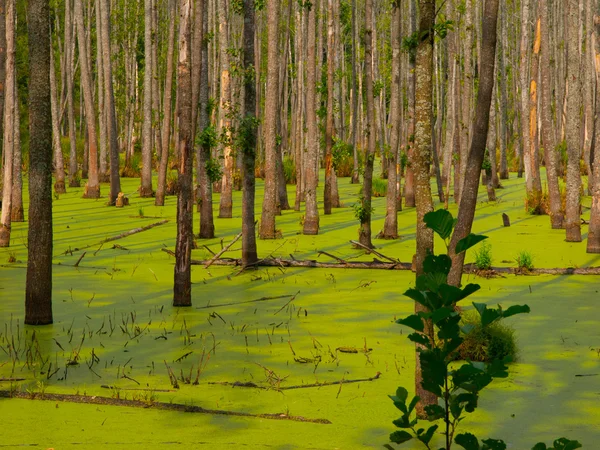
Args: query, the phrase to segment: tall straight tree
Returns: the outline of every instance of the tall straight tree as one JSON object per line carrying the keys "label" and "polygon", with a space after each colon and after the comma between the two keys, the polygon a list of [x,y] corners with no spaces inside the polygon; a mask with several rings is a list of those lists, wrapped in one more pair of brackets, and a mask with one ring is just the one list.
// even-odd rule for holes
{"label": "tall straight tree", "polygon": [[[243,47],[244,83],[243,81],[244,99],[243,115],[240,133],[243,164],[243,190],[242,213],[242,266],[246,267],[258,262],[257,253],[255,224],[255,165],[257,141],[257,131],[258,125],[256,115],[256,90],[255,80],[256,74],[254,65],[255,57],[255,0],[244,0],[243,5],[244,18]],[[279,89],[274,89],[277,93]]]}
{"label": "tall straight tree", "polygon": [[2,206],[0,218],[0,247],[10,247],[12,198],[13,176],[13,166],[15,133],[16,97],[15,87],[16,65],[15,57],[16,55],[16,9],[15,0],[9,0],[5,3],[6,9],[6,13],[5,17],[6,23],[6,66],[4,110],[4,125],[3,148],[4,168]]}
{"label": "tall straight tree", "polygon": [[328,14],[327,67],[327,104],[326,108],[325,151],[325,175],[324,198],[324,214],[329,216],[332,212],[333,202],[333,195],[335,179],[335,174],[333,168],[333,155],[332,155],[334,127],[334,86],[335,64],[336,47],[334,27],[335,21],[334,4],[335,0],[328,0]]}
{"label": "tall straight tree", "polygon": [[357,55],[358,38],[357,15],[357,0],[352,0],[351,8],[352,7],[351,19],[352,35],[352,111],[351,115],[352,119],[352,136],[353,158],[353,170],[351,180],[352,184],[359,184],[359,168],[358,145],[359,106],[358,101],[358,94],[357,71],[358,62]]}
{"label": "tall straight tree", "polygon": [[582,240],[581,233],[580,210],[580,194],[581,178],[580,171],[581,137],[581,111],[582,100],[580,42],[579,37],[579,2],[575,0],[566,0],[567,68],[567,117],[566,136],[568,161],[567,166],[566,199],[566,242],[578,242]]}
{"label": "tall straight tree", "polygon": [[[426,256],[433,252],[433,231],[427,228],[423,219],[426,214],[433,210],[433,203],[430,182],[430,172],[433,129],[432,125],[433,105],[433,60],[435,13],[435,0],[419,0],[420,14],[418,30],[419,42],[416,50],[415,71],[415,127],[413,161],[413,167],[415,186],[415,204],[417,212],[416,243],[416,255],[415,260],[417,277],[423,274],[423,266]],[[421,386],[422,378],[419,357],[415,371],[416,394],[422,399],[417,406],[417,413],[421,416],[425,415],[424,407],[436,403],[436,397]],[[426,310],[421,304],[415,302],[415,312],[419,313]],[[432,325],[426,322],[426,326],[431,334]]]}
{"label": "tall straight tree", "polygon": [[373,21],[373,0],[365,0],[365,82],[366,88],[367,144],[367,150],[365,154],[363,185],[361,196],[361,203],[358,216],[360,221],[359,237],[359,241],[362,245],[372,248],[371,236],[372,196],[372,185],[376,140],[376,130],[373,85],[373,41],[372,36],[375,31],[375,25]]}
{"label": "tall straight tree", "polygon": [[448,283],[456,286],[460,285],[464,263],[465,253],[455,254],[455,249],[458,242],[469,235],[471,231],[476,207],[479,184],[479,178],[486,151],[486,144],[489,125],[489,118],[494,82],[497,23],[499,0],[486,0],[483,17],[480,60],[480,74],[478,95],[474,117],[473,132],[467,163],[468,169],[465,174],[462,196],[458,212],[458,220],[450,244],[449,253],[452,259],[452,266],[448,279]]}
{"label": "tall straight tree", "polygon": [[600,253],[600,0],[595,0],[594,28],[595,34],[594,44],[595,64],[596,88],[595,97],[596,103],[595,128],[592,153],[593,157],[592,164],[593,175],[594,179],[592,184],[592,205],[590,217],[589,231],[587,243],[587,253]]}
{"label": "tall straight tree", "polygon": [[80,187],[80,180],[78,174],[75,120],[73,90],[74,77],[73,70],[75,55],[74,40],[76,30],[74,26],[74,20],[73,16],[74,12],[73,1],[65,0],[64,38],[63,65],[61,68],[65,82],[67,107],[68,132],[70,150],[69,155],[69,187]]}
{"label": "tall straight tree", "polygon": [[82,2],[84,0],[74,0],[74,10],[77,32],[77,37],[79,52],[81,79],[84,102],[86,123],[86,127],[88,135],[89,157],[88,182],[85,187],[84,198],[100,198],[100,187],[98,169],[98,159],[97,144],[96,123],[95,119],[92,82],[88,60],[88,46],[85,29]]}
{"label": "tall straight tree", "polygon": [[174,274],[174,306],[191,306],[191,253],[193,242],[193,227],[192,164],[193,157],[192,148],[192,90],[191,67],[191,20],[192,0],[179,0],[179,9],[180,13],[179,32],[178,91],[179,143],[178,141],[179,150],[178,173],[179,193],[177,203],[177,232],[175,258],[176,258]]}
{"label": "tall straight tree", "polygon": [[54,161],[55,167],[55,176],[56,180],[54,184],[54,190],[56,194],[61,194],[66,193],[65,178],[66,180],[61,142],[60,126],[59,121],[58,96],[54,61],[52,48],[50,51],[50,65],[51,107],[53,130]]}
{"label": "tall straight tree", "polygon": [[219,218],[231,218],[233,202],[232,198],[233,186],[233,181],[234,159],[231,146],[231,130],[232,122],[231,118],[232,110],[232,93],[229,51],[229,27],[228,0],[219,0],[219,57],[221,66],[220,95],[220,133],[225,136],[223,147],[223,175],[221,185],[221,192],[219,210]]}
{"label": "tall straight tree", "polygon": [[267,83],[265,101],[264,135],[265,147],[265,180],[264,195],[260,229],[260,239],[276,239],[276,229],[277,197],[278,193],[277,184],[277,134],[276,126],[278,111],[279,77],[279,26],[280,4],[279,0],[267,0],[268,37],[268,49]]}
{"label": "tall straight tree", "polygon": [[50,12],[48,0],[29,0],[27,4],[29,65],[29,129],[30,135],[29,156],[30,160],[29,177],[29,203],[28,256],[25,299],[25,323],[33,325],[52,324],[52,251],[53,247],[52,216],[52,136],[50,82]]}
{"label": "tall straight tree", "polygon": [[143,103],[142,142],[142,158],[141,181],[140,196],[145,198],[154,196],[152,185],[152,155],[153,143],[152,120],[152,103],[153,99],[152,84],[152,71],[153,63],[152,58],[153,54],[152,49],[153,32],[152,19],[152,14],[153,0],[144,0],[144,67],[143,94],[144,98]]}
{"label": "tall straight tree", "polygon": [[314,235],[318,234],[319,228],[319,213],[317,203],[318,172],[317,168],[319,148],[319,139],[317,126],[316,105],[317,107],[316,88],[317,77],[316,70],[316,4],[308,3],[303,7],[308,9],[307,46],[307,52],[308,56],[306,76],[306,135],[307,145],[306,164],[304,173],[306,190],[305,195],[305,204],[306,210],[303,229],[303,234],[308,235]]}
{"label": "tall straight tree", "polygon": [[401,96],[400,87],[401,41],[401,0],[394,0],[392,4],[392,31],[391,35],[392,59],[392,73],[390,107],[390,156],[388,159],[388,175],[386,207],[386,216],[381,237],[385,239],[396,239],[398,236],[398,231],[397,208],[398,204],[397,197],[397,164],[401,123],[400,118]]}

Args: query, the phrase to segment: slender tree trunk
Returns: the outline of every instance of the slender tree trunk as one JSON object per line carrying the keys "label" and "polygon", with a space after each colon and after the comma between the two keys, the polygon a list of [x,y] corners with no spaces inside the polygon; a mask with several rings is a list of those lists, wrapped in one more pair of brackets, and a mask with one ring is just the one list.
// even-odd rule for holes
{"label": "slender tree trunk", "polygon": [[335,44],[334,21],[334,0],[328,0],[328,29],[327,33],[328,37],[327,44],[327,97],[326,116],[325,139],[325,172],[324,195],[324,215],[331,215],[332,210],[333,166],[333,155],[332,155],[334,127],[334,83],[335,61]]}
{"label": "slender tree trunk", "polygon": [[5,79],[4,124],[3,149],[4,168],[3,184],[2,207],[0,218],[0,247],[10,247],[13,176],[14,142],[15,136],[14,132],[15,128],[16,102],[15,84],[16,66],[15,55],[16,57],[16,9],[15,0],[8,0],[5,2],[6,10],[5,20],[6,40],[6,75]]}
{"label": "slender tree trunk", "polygon": [[352,184],[359,184],[359,170],[358,147],[358,135],[359,113],[357,71],[357,67],[359,63],[357,58],[358,34],[358,30],[356,17],[357,13],[357,7],[356,0],[352,0],[352,14],[351,19],[352,25],[352,116],[352,135],[353,157],[353,169],[351,181]]}
{"label": "slender tree trunk", "polygon": [[506,70],[506,63],[508,59],[509,46],[508,45],[508,27],[506,21],[506,9],[505,2],[501,3],[501,17],[502,27],[501,32],[502,38],[500,42],[501,52],[499,58],[499,72],[500,94],[500,108],[499,112],[500,118],[500,171],[499,169],[500,179],[509,179],[509,173],[507,156],[508,134],[507,116],[508,112],[508,84]]}
{"label": "slender tree trunk", "polygon": [[17,78],[15,72],[14,83],[15,106],[14,125],[13,167],[12,194],[11,217],[11,222],[24,222],[23,193],[22,164],[22,159],[20,133],[20,106],[17,83]]}
{"label": "slender tree trunk", "polygon": [[541,19],[541,62],[542,66],[541,75],[541,92],[542,124],[541,136],[544,149],[549,202],[550,211],[549,212],[552,229],[558,229],[563,228],[564,216],[561,203],[561,198],[558,179],[555,125],[557,123],[553,120],[552,93],[552,82],[551,77],[555,70],[555,62],[550,53],[551,48],[550,37],[550,30],[552,25],[549,19],[548,8],[553,7],[542,0],[538,0],[538,13]]}
{"label": "slender tree trunk", "polygon": [[35,245],[28,245],[28,257],[25,298],[25,323],[32,325],[52,324],[52,251],[53,247],[52,214],[52,139],[50,71],[50,16],[49,2],[42,0],[29,0],[27,4],[29,65],[29,125],[30,137],[29,154],[30,158],[29,177],[29,215],[28,242]]}
{"label": "slender tree trunk", "polygon": [[[100,0],[101,22],[102,51],[104,84],[105,108],[109,150],[110,170],[110,190],[109,205],[115,204],[118,195],[121,191],[119,168],[119,150],[116,111],[113,84],[110,38],[110,0]],[[99,98],[101,94],[99,91]]]}
{"label": "slender tree trunk", "polygon": [[[152,91],[152,69],[153,65],[152,58],[153,54],[152,49],[153,30],[152,23],[152,6],[153,0],[144,0],[144,54],[145,58],[144,63],[144,74],[143,87],[144,91],[143,110],[142,139],[142,158],[141,181],[140,196],[144,198],[152,197],[154,193],[152,185],[152,150],[153,146],[152,117],[152,103],[154,94]],[[180,146],[179,141],[176,145]]]}
{"label": "slender tree trunk", "polygon": [[455,254],[454,250],[458,242],[470,234],[474,218],[479,184],[479,176],[484,159],[489,123],[489,116],[494,82],[497,20],[499,0],[486,0],[483,21],[479,86],[472,140],[467,165],[469,169],[465,175],[465,181],[463,187],[463,191],[458,213],[458,220],[450,244],[449,253],[452,259],[452,267],[448,279],[449,284],[459,286],[461,282],[465,253]]}
{"label": "slender tree trunk", "polygon": [[104,42],[102,30],[103,24],[103,14],[102,12],[104,0],[96,1],[96,31],[97,35],[96,44],[97,49],[96,58],[96,71],[97,91],[99,134],[99,177],[101,182],[109,182],[109,172],[107,166],[107,136],[108,132],[107,127],[106,101],[104,77],[104,69],[103,48]]}
{"label": "slender tree trunk", "polygon": [[[169,24],[166,74],[165,78],[163,108],[163,118],[162,131],[161,154],[155,202],[155,206],[164,206],[169,152],[170,147],[171,121],[173,69],[174,38],[175,30],[175,21],[171,20]],[[171,17],[175,17],[176,11],[175,0],[169,0],[168,10]],[[195,13],[200,14],[200,10]],[[203,45],[200,42],[199,46]]]}
{"label": "slender tree trunk", "polygon": [[[74,78],[74,74],[72,69],[74,64],[74,43],[72,43],[75,31],[72,17],[73,3],[71,0],[65,0],[65,35],[64,42],[66,54],[64,59],[65,63],[62,69],[65,73],[66,85],[67,112],[68,128],[69,146],[70,150],[69,155],[69,187],[80,187],[80,182],[77,159],[77,142],[74,109],[73,86]],[[87,174],[87,165],[85,168]]]}
{"label": "slender tree trunk", "polygon": [[397,204],[397,160],[399,144],[401,122],[400,121],[400,71],[401,49],[401,4],[400,0],[396,0],[392,5],[392,33],[391,37],[392,55],[392,72],[391,87],[390,110],[390,155],[388,159],[387,192],[386,205],[386,216],[381,237],[385,239],[396,239],[398,235]]}
{"label": "slender tree trunk", "polygon": [[361,199],[361,204],[359,216],[360,223],[359,236],[359,242],[365,246],[373,248],[371,240],[372,192],[372,187],[373,169],[375,156],[376,138],[376,130],[373,85],[373,59],[372,34],[376,31],[372,12],[373,4],[373,0],[366,0],[365,5],[365,15],[366,19],[365,32],[365,72],[367,120],[366,133],[368,141],[367,150],[365,154],[363,185]]}
{"label": "slender tree trunk", "polygon": [[54,61],[52,48],[50,51],[50,78],[51,100],[52,127],[53,131],[54,162],[55,166],[55,173],[56,181],[54,185],[54,190],[56,194],[62,194],[66,193],[64,163],[61,142],[60,125],[59,120],[58,95],[56,83],[56,78]]}
{"label": "slender tree trunk", "polygon": [[179,193],[177,203],[177,219],[176,258],[174,276],[174,289],[173,306],[191,306],[191,252],[193,244],[193,207],[192,184],[192,163],[193,157],[192,148],[192,90],[191,67],[191,0],[179,0],[180,19],[179,28],[178,93],[179,102],[178,116],[180,120],[179,127],[179,150],[178,173]]}
{"label": "slender tree trunk", "polygon": [[87,133],[88,135],[89,159],[88,182],[85,189],[84,198],[96,199],[100,197],[100,189],[98,169],[98,163],[97,140],[93,98],[92,91],[92,82],[87,61],[88,61],[88,50],[83,18],[82,0],[74,0],[75,7],[74,11],[77,29],[77,37],[79,49],[79,54],[81,79],[84,101]]}
{"label": "slender tree trunk", "polygon": [[[415,60],[413,55],[409,55],[409,67],[407,93],[408,101],[407,148],[408,164],[406,168],[404,191],[405,203],[405,207],[415,207],[415,200],[414,173],[413,167],[414,155],[415,114],[415,106]],[[417,13],[415,0],[409,0],[410,22],[410,34],[416,33],[416,21]]]}
{"label": "slender tree trunk", "polygon": [[592,165],[594,179],[592,183],[592,204],[590,218],[589,231],[587,243],[587,253],[600,253],[600,0],[595,0],[594,29],[595,34],[593,38],[594,42],[596,88],[595,93],[595,116],[594,135],[592,152],[593,156]]}
{"label": "slender tree trunk", "polygon": [[228,53],[229,46],[228,31],[228,12],[226,0],[220,0],[219,19],[220,20],[219,29],[220,62],[221,66],[220,97],[220,127],[221,133],[225,135],[226,142],[223,146],[223,174],[221,188],[219,215],[220,218],[232,218],[232,202],[234,159],[230,142],[231,137],[231,133],[232,95],[229,54]]}
{"label": "slender tree trunk", "polygon": [[308,51],[307,66],[306,89],[307,150],[306,155],[306,167],[304,167],[305,185],[306,189],[305,196],[305,204],[306,210],[303,229],[303,234],[308,235],[314,235],[318,234],[319,228],[319,215],[317,202],[318,173],[317,168],[319,148],[319,138],[317,126],[316,107],[316,83],[317,79],[316,66],[316,9],[315,5],[307,5],[308,11],[308,38],[307,47]]}
{"label": "slender tree trunk", "polygon": [[[433,205],[430,182],[430,170],[432,147],[433,85],[433,59],[435,12],[435,0],[419,0],[420,12],[420,18],[418,32],[422,37],[416,50],[415,73],[415,126],[413,164],[415,179],[415,195],[417,214],[416,239],[416,255],[415,260],[417,277],[423,274],[423,266],[426,256],[433,252],[434,243],[433,236],[433,231],[425,226],[424,215],[433,210]],[[421,417],[426,416],[425,409],[427,405],[437,404],[437,397],[422,387],[421,359],[417,358],[415,373],[416,394],[420,397],[420,401],[417,405],[417,414]],[[428,311],[415,301],[415,313]],[[427,331],[431,334],[432,324],[426,321]]]}
{"label": "slender tree trunk", "polygon": [[[242,214],[242,265],[245,267],[258,261],[257,253],[255,224],[255,160],[257,141],[256,99],[255,80],[251,77],[244,77],[244,107],[242,125],[243,142],[242,146],[243,158],[243,191]],[[249,71],[254,70],[255,47],[255,17],[254,0],[244,0],[244,25],[243,38],[244,70]],[[279,89],[274,89],[276,93]]]}
{"label": "slender tree trunk", "polygon": [[581,179],[580,172],[581,138],[581,107],[582,103],[581,80],[581,65],[579,31],[579,2],[575,0],[566,0],[567,12],[566,16],[567,24],[567,83],[568,87],[567,104],[567,120],[566,135],[568,160],[567,167],[566,200],[566,242],[581,242],[580,201],[580,193]]}
{"label": "slender tree trunk", "polygon": [[267,5],[268,35],[268,53],[267,84],[265,100],[264,136],[265,144],[265,175],[264,196],[261,219],[260,234],[260,239],[276,239],[276,232],[277,198],[278,194],[277,185],[277,160],[278,156],[277,147],[276,124],[278,109],[279,79],[279,26],[280,2],[273,0],[268,0]]}

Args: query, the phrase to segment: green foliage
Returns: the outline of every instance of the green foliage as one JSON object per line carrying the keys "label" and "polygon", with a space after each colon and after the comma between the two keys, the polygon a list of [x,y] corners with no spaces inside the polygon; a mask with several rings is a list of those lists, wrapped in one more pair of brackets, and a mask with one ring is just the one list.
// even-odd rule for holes
{"label": "green foliage", "polygon": [[517,263],[518,269],[530,271],[534,268],[533,259],[534,261],[533,255],[529,251],[523,250],[519,252],[519,253],[515,259]]}
{"label": "green foliage", "polygon": [[[353,156],[354,154],[354,148],[352,145],[341,140],[336,140],[332,148],[332,163],[338,177],[348,177],[352,175],[354,164]],[[359,151],[359,167],[361,164],[361,155]]]}
{"label": "green foliage", "polygon": [[[481,303],[472,303],[479,317],[475,325],[462,322],[462,313],[456,309],[456,304],[479,290],[480,285],[470,284],[462,289],[446,284],[451,265],[451,258],[446,254],[437,255],[429,254],[424,262],[424,274],[417,278],[416,287],[406,291],[404,295],[424,306],[425,310],[396,321],[415,330],[407,338],[420,346],[418,356],[421,365],[423,389],[436,395],[440,400],[439,404],[427,405],[424,409],[427,421],[434,422],[442,419],[447,446],[441,448],[449,450],[453,442],[467,450],[496,450],[507,449],[503,441],[491,439],[483,440],[481,444],[476,436],[469,433],[456,434],[459,423],[465,418],[466,413],[472,413],[478,407],[479,393],[495,379],[507,377],[510,357],[496,358],[487,363],[470,361],[456,368],[450,364],[456,352],[475,329],[485,332],[504,318],[531,311],[527,305],[514,305],[505,310],[500,306],[493,308]],[[431,449],[430,443],[439,425],[435,424],[426,429],[421,426],[422,419],[413,417],[413,412],[420,399],[415,395],[408,404],[408,391],[401,386],[391,398],[395,406],[403,415],[392,423],[399,429],[390,435],[390,441],[399,444],[415,439],[421,442],[426,448]],[[425,215],[424,220],[427,226],[434,231],[448,244],[456,222],[447,210],[439,210]],[[471,234],[467,239],[460,241],[456,249],[457,253],[465,251],[486,237]]]}
{"label": "green foliage", "polygon": [[255,116],[250,115],[243,118],[238,125],[238,126],[234,135],[234,146],[245,153],[248,152],[254,153],[256,149],[257,130],[259,121]]}
{"label": "green foliage", "polygon": [[372,206],[371,202],[367,202],[366,199],[361,196],[358,202],[354,204],[354,210],[356,219],[357,219],[362,223],[366,222],[373,213],[374,209]]}
{"label": "green foliage", "polygon": [[215,127],[211,125],[206,127],[197,137],[197,143],[202,146],[207,148],[212,149],[216,147],[218,142],[218,135]]}
{"label": "green foliage", "polygon": [[207,176],[210,182],[214,183],[220,180],[222,176],[222,169],[219,161],[213,158],[209,158],[205,163],[205,167],[207,172]]}
{"label": "green foliage", "polygon": [[453,357],[454,360],[465,360],[483,362],[491,362],[498,359],[502,360],[508,357],[512,361],[516,360],[517,352],[517,348],[514,329],[508,325],[504,324],[502,320],[497,321],[486,327],[482,327],[479,315],[474,311],[462,314],[461,325],[461,329],[470,330],[468,334],[462,333],[463,342]]}
{"label": "green foliage", "polygon": [[283,161],[283,165],[284,177],[287,184],[296,184],[296,165],[294,160],[288,156],[286,156]]}
{"label": "green foliage", "polygon": [[480,270],[490,270],[492,267],[493,258],[492,257],[492,248],[490,243],[484,242],[478,251],[475,252],[475,263],[476,267]]}
{"label": "green foliage", "polygon": [[373,197],[385,197],[387,194],[387,181],[380,178],[374,178],[372,184],[372,193]]}

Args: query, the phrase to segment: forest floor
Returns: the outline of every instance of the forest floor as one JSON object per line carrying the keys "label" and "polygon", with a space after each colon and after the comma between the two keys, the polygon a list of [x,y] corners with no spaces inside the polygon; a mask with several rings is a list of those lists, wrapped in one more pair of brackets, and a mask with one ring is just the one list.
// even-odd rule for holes
{"label": "forest floor", "polygon": [[[176,197],[168,197],[164,208],[154,207],[154,199],[140,199],[136,193],[139,179],[122,179],[122,185],[132,204],[122,209],[105,207],[106,197],[97,201],[81,199],[83,189],[74,189],[54,200],[54,325],[38,328],[23,326],[27,223],[13,223],[12,247],[0,250],[0,379],[19,379],[23,381],[0,381],[0,391],[9,391],[21,398],[0,398],[0,449],[26,447],[68,449],[210,448],[339,449],[379,448],[387,442],[398,412],[388,398],[401,384],[411,390],[414,385],[414,347],[394,319],[410,314],[415,304],[401,294],[415,282],[410,271],[266,268],[240,273],[238,267],[193,266],[193,308],[172,308],[173,258],[161,249],[174,249],[176,230]],[[504,438],[511,449],[523,449],[564,436],[581,441],[585,448],[595,448],[600,440],[600,315],[597,277],[591,276],[508,276],[489,279],[468,276],[468,281],[483,285],[472,301],[507,305],[527,303],[532,313],[506,321],[515,328],[520,351],[518,361],[510,365],[510,378],[495,382],[482,393],[479,410],[461,424],[483,437]],[[473,232],[489,235],[495,266],[514,267],[519,250],[531,251],[536,268],[600,266],[600,256],[585,254],[585,243],[566,243],[563,230],[550,230],[549,218],[529,216],[523,207],[524,181],[512,174],[494,203],[487,203],[483,187]],[[373,260],[348,242],[357,237],[358,224],[352,206],[358,199],[359,187],[340,178],[340,195],[345,206],[322,218],[319,236],[301,235],[301,212],[285,211],[276,221],[284,239],[258,242],[259,258],[268,255],[334,261],[317,251],[325,251],[345,260]],[[374,240],[378,252],[410,263],[415,247],[415,210],[409,209],[398,214],[401,238],[393,241]],[[212,256],[203,244],[216,253],[241,231],[241,192],[234,192],[234,219],[214,219],[218,238],[200,242],[192,257],[201,261]],[[138,405],[174,404],[223,411],[276,416],[250,417],[192,413],[111,405],[100,397],[116,400],[136,400]],[[382,229],[385,212],[385,198],[374,199],[373,231]],[[164,220],[169,222],[125,238],[101,244],[105,239]],[[95,404],[63,402],[55,394],[94,398]],[[263,183],[257,181],[257,220],[261,211]],[[509,214],[513,226],[503,228],[501,213]],[[240,257],[239,241],[225,256]],[[326,419],[330,424],[290,420]],[[331,385],[299,388],[303,384],[331,383]],[[289,186],[291,203],[295,187]],[[215,195],[215,218],[219,196]],[[193,227],[198,232],[198,214]]]}

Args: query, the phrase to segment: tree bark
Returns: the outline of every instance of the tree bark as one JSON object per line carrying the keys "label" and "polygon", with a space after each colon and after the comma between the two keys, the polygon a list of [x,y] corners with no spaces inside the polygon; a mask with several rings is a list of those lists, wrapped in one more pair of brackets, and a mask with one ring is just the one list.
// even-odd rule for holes
{"label": "tree bark", "polygon": [[470,234],[472,227],[477,201],[479,182],[479,176],[484,159],[489,122],[489,117],[494,81],[497,19],[499,0],[487,0],[485,5],[480,63],[480,78],[472,140],[467,165],[469,169],[466,173],[462,196],[458,213],[458,220],[450,244],[449,253],[452,259],[452,267],[448,279],[448,283],[456,286],[460,285],[463,269],[465,253],[456,254],[454,250],[458,242]]}
{"label": "tree bark", "polygon": [[596,89],[595,96],[596,104],[594,134],[592,154],[593,154],[592,166],[594,179],[592,185],[592,203],[587,244],[587,253],[600,253],[600,83],[600,0],[595,0],[594,29],[595,32],[594,39],[595,69],[596,83]]}
{"label": "tree bark", "polygon": [[30,133],[29,204],[28,253],[25,300],[25,324],[42,325],[52,323],[52,251],[53,247],[52,216],[52,140],[50,72],[50,15],[49,3],[45,0],[31,0],[27,2],[29,65],[29,129]]}
{"label": "tree bark", "polygon": [[327,55],[327,94],[326,115],[325,138],[325,172],[324,195],[324,215],[331,215],[333,204],[333,186],[334,178],[332,148],[333,148],[334,120],[334,79],[336,47],[334,28],[334,0],[328,0]]}
{"label": "tree bark", "polygon": [[279,79],[279,26],[280,2],[275,0],[268,0],[267,5],[268,35],[268,53],[267,84],[265,100],[264,138],[265,142],[265,163],[264,196],[260,229],[260,239],[276,239],[277,194],[277,160],[278,156],[277,147],[276,125],[278,109]]}
{"label": "tree bark", "polygon": [[54,190],[56,194],[62,194],[66,193],[64,163],[61,142],[60,125],[59,121],[58,95],[56,83],[56,78],[54,61],[52,48],[50,51],[50,78],[51,100],[51,106],[53,138],[55,174],[56,180],[54,186]]}
{"label": "tree bark", "polygon": [[[152,58],[153,54],[152,49],[153,30],[152,23],[152,6],[153,0],[144,0],[144,73],[143,88],[144,92],[143,109],[142,140],[142,158],[141,181],[140,196],[145,199],[154,195],[152,184],[152,151],[153,147],[152,124],[152,102],[154,93],[152,91],[152,69],[153,65]],[[179,147],[180,142],[176,143]]]}
{"label": "tree bark", "polygon": [[357,12],[357,7],[356,0],[352,0],[352,13],[351,17],[352,37],[352,115],[352,136],[353,158],[353,169],[351,181],[352,184],[359,184],[359,170],[358,147],[358,135],[359,113],[358,94],[357,71],[358,61],[357,57],[358,45],[358,30],[356,18]]}
{"label": "tree bark", "polygon": [[174,289],[173,306],[191,306],[191,252],[193,244],[193,209],[192,186],[192,163],[193,157],[192,148],[192,90],[191,67],[191,0],[179,0],[179,10],[180,14],[179,27],[179,42],[178,79],[178,93],[179,140],[178,144],[179,148],[178,174],[179,192],[177,203],[177,223],[176,256],[174,275]]}
{"label": "tree bark", "polygon": [[234,160],[230,141],[231,135],[232,93],[231,85],[230,64],[228,50],[229,46],[228,31],[228,12],[226,0],[220,0],[219,17],[220,21],[219,28],[219,39],[221,71],[220,92],[220,125],[221,135],[225,136],[225,142],[223,145],[223,175],[221,185],[221,189],[219,213],[220,218],[232,218],[232,201],[233,182]]}
{"label": "tree bark", "polygon": [[73,39],[75,38],[74,33],[76,32],[73,21],[73,16],[74,8],[71,0],[65,0],[65,33],[64,43],[65,49],[64,66],[61,71],[65,72],[66,84],[67,115],[68,125],[69,149],[70,147],[69,158],[69,187],[80,187],[81,184],[79,176],[79,171],[77,159],[76,132],[75,126],[74,103],[73,92],[74,74],[72,69],[74,64],[75,51]]}

